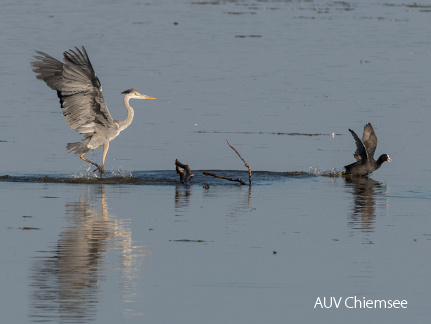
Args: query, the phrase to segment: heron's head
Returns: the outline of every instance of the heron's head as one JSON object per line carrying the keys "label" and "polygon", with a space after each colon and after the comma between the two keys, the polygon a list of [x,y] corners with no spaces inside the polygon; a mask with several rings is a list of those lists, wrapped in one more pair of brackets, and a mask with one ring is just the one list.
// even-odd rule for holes
{"label": "heron's head", "polygon": [[126,90],[121,93],[127,96],[131,99],[156,99],[156,98],[145,95],[140,94],[135,88],[131,88],[131,89]]}

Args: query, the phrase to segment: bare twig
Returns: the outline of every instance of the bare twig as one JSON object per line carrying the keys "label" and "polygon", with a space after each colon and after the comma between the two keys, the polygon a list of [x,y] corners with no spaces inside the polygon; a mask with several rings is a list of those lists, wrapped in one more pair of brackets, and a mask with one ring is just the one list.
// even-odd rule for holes
{"label": "bare twig", "polygon": [[242,185],[246,185],[246,183],[240,178],[234,179],[236,178],[231,178],[227,177],[212,173],[208,172],[204,172],[202,173],[206,176],[212,176],[217,178],[224,179],[229,181],[233,181],[238,182]]}
{"label": "bare twig", "polygon": [[249,171],[249,186],[251,186],[252,179],[252,175],[251,168],[247,163],[245,160],[235,148],[230,144],[228,140],[226,140],[228,145],[229,145],[231,149],[235,151],[235,152],[243,162],[246,168],[247,167]]}
{"label": "bare twig", "polygon": [[[190,185],[190,179],[195,176],[192,174],[189,165],[182,164],[179,159],[177,159],[175,160],[176,170],[177,174],[179,174],[181,182],[187,185]],[[185,169],[185,175],[184,173],[183,169],[184,171]],[[183,170],[180,169],[182,168]]]}
{"label": "bare twig", "polygon": [[[240,178],[232,178],[216,174],[208,172],[204,172],[202,173],[206,176],[212,176],[217,178],[224,179],[229,181],[233,181],[238,182],[242,185],[246,185],[246,183]],[[227,139],[227,144],[229,145],[231,149],[235,151],[236,153],[240,158],[243,162],[246,167],[248,168],[249,172],[249,186],[251,187],[252,176],[250,167],[244,159],[236,149],[230,144],[228,140]]]}

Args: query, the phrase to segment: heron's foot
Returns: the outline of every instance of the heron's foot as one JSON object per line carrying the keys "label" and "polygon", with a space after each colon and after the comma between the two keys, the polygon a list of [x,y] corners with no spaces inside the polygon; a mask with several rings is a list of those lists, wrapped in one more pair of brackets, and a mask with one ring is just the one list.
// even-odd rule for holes
{"label": "heron's foot", "polygon": [[98,170],[100,172],[100,176],[102,179],[102,174],[106,176],[106,178],[110,178],[109,177],[106,173],[103,168],[98,165],[95,166],[98,167],[94,170],[92,171],[95,172]]}

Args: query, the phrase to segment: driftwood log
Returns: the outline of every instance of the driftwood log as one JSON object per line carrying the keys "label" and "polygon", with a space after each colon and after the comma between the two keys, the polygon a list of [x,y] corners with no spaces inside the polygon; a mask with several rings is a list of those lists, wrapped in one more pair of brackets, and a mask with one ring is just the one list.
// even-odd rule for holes
{"label": "driftwood log", "polygon": [[190,179],[195,176],[194,175],[191,171],[189,165],[182,164],[179,159],[176,159],[175,162],[177,175],[178,173],[180,177],[180,181],[186,185],[190,185]]}

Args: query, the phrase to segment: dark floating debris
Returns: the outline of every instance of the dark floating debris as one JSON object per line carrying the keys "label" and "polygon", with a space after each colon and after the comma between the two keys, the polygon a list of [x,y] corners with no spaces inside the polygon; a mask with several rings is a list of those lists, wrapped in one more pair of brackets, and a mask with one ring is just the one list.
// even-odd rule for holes
{"label": "dark floating debris", "polygon": [[416,2],[412,4],[403,4],[401,5],[409,8],[431,8],[431,5],[418,5]]}
{"label": "dark floating debris", "polygon": [[262,35],[235,35],[235,38],[258,38],[262,37]]}
{"label": "dark floating debris", "polygon": [[197,240],[183,239],[180,239],[176,240],[168,240],[171,242],[187,242],[200,243],[213,242],[215,241],[211,241]]}
{"label": "dark floating debris", "polygon": [[18,229],[23,230],[40,230],[40,228],[32,227],[21,227]]}
{"label": "dark floating debris", "polygon": [[216,5],[220,4],[220,1],[199,1],[195,2],[192,2],[192,4],[201,5],[205,5],[209,4],[212,5]]}
{"label": "dark floating debris", "polygon": [[239,134],[266,135],[275,135],[296,136],[333,136],[337,135],[338,136],[343,134],[336,133],[338,134],[333,133],[329,134],[330,133],[309,133],[289,132],[251,132],[253,131],[247,132],[227,132],[213,131],[209,131],[199,130],[201,131],[196,131],[196,133],[209,134]]}
{"label": "dark floating debris", "polygon": [[238,15],[247,14],[256,14],[256,12],[224,12],[224,14]]}

